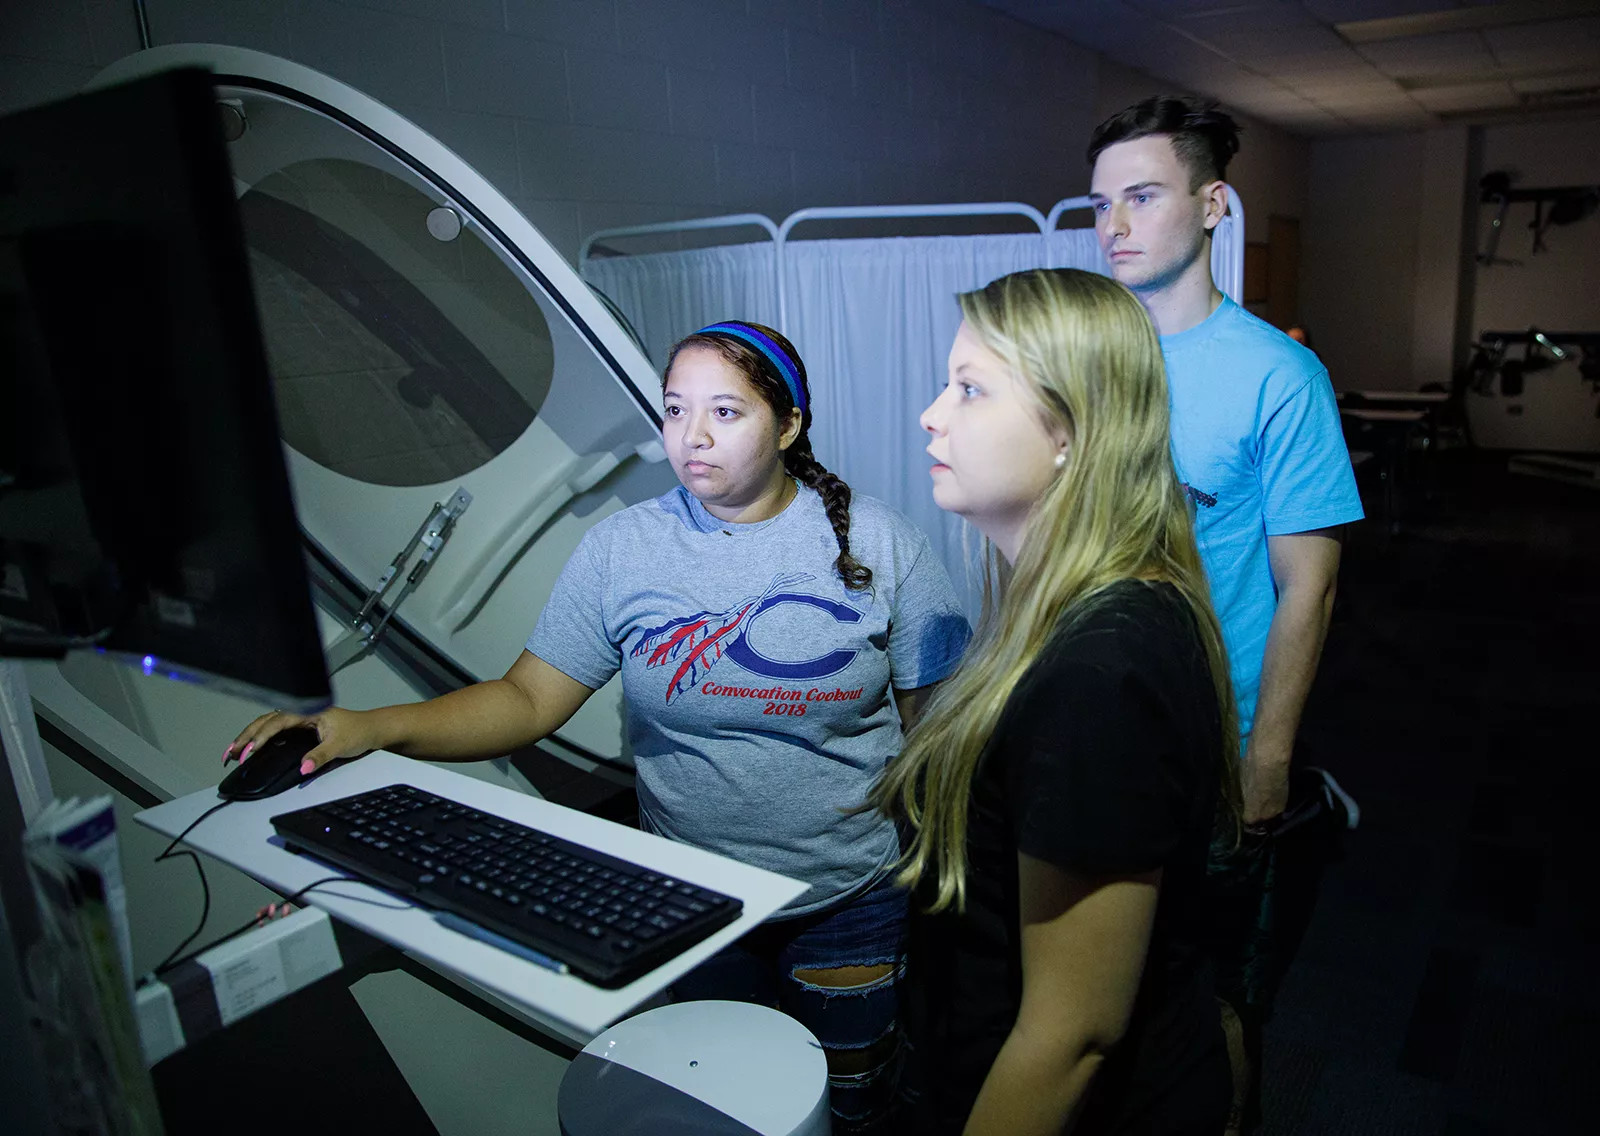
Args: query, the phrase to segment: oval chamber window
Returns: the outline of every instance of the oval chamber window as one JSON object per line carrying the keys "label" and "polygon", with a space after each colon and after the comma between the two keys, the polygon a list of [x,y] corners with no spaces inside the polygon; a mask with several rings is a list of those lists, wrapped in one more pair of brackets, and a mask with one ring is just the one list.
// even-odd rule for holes
{"label": "oval chamber window", "polygon": [[550,330],[536,300],[470,226],[445,240],[430,232],[429,217],[441,204],[380,169],[347,159],[321,158],[290,164],[255,183],[239,200],[284,442],[304,456],[334,472],[376,485],[413,486],[450,481],[476,469],[509,447],[531,423],[550,391],[554,365]]}

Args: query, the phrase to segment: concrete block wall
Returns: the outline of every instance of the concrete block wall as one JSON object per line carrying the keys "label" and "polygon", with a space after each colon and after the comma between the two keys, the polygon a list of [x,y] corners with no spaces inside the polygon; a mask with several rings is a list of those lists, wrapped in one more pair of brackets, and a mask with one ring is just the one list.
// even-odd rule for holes
{"label": "concrete block wall", "polygon": [[[347,81],[421,123],[483,172],[571,257],[584,234],[597,228],[734,211],[756,211],[778,219],[804,205],[1020,199],[1042,207],[1085,188],[1081,148],[1095,117],[1098,59],[1094,53],[965,0],[146,0],[152,42],[218,41],[282,55]],[[11,0],[0,15],[0,112],[67,95],[110,61],[139,48],[132,0]]]}

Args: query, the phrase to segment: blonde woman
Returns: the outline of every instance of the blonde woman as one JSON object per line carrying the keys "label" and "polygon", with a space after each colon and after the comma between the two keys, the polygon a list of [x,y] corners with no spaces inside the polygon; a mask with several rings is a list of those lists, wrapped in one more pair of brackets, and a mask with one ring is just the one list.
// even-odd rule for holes
{"label": "blonde woman", "polygon": [[925,413],[935,501],[972,522],[1002,560],[999,595],[970,650],[874,788],[869,802],[902,822],[906,843],[901,881],[914,887],[905,1119],[909,1132],[1023,1135],[1038,1133],[1222,1133],[1230,1097],[1228,1066],[1203,943],[1202,884],[1218,809],[1238,815],[1237,736],[1225,652],[1198,558],[1184,494],[1169,457],[1167,392],[1159,342],[1144,310],[1124,286],[1084,271],[1016,273],[960,298],[964,319],[951,351],[947,386]]}

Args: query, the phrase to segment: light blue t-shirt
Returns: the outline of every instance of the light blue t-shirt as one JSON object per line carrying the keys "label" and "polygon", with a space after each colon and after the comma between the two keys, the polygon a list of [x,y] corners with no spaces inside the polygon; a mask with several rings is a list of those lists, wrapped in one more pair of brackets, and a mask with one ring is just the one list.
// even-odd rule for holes
{"label": "light blue t-shirt", "polygon": [[848,591],[835,572],[836,539],[817,492],[803,488],[784,511],[768,522],[745,525],[720,522],[682,487],[609,516],[589,530],[562,572],[526,649],[586,686],[597,688],[621,670],[642,822],[651,831],[807,882],[811,887],[782,913],[787,918],[844,901],[873,882],[900,854],[895,828],[876,811],[851,813],[903,741],[890,689],[914,689],[940,681],[953,671],[971,634],[947,574],[923,532],[882,502],[857,494],[850,507],[851,554],[874,572],[867,591]]}
{"label": "light blue t-shirt", "polygon": [[1325,367],[1314,353],[1225,297],[1218,309],[1194,328],[1161,338],[1170,391],[1172,444],[1175,464],[1194,505],[1197,542],[1222,627],[1237,697],[1241,737],[1247,737],[1253,726],[1267,636],[1278,598],[1268,558],[1267,538],[1349,523],[1364,516],[1343,436],[1335,396]]}

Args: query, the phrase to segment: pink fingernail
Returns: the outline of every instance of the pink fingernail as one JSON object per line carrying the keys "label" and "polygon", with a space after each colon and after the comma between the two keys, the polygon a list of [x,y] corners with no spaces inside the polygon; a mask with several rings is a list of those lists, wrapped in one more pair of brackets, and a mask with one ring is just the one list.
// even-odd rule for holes
{"label": "pink fingernail", "polygon": [[309,775],[314,771],[315,767],[314,763],[310,759],[306,759],[301,763],[300,772],[304,776]]}
{"label": "pink fingernail", "polygon": [[247,758],[254,748],[254,743],[252,742],[246,746],[239,756],[241,761]]}

